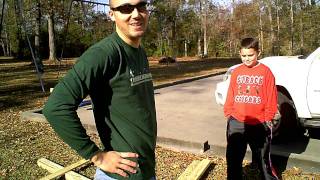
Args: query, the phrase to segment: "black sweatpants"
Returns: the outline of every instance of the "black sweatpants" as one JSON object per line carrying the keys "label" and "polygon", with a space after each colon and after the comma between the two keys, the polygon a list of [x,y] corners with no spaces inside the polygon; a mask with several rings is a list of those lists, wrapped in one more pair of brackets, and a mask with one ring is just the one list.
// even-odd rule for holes
{"label": "black sweatpants", "polygon": [[258,166],[261,175],[261,179],[267,180],[271,180],[278,179],[277,175],[272,167],[270,156],[271,134],[271,129],[267,125],[263,123],[255,125],[250,125],[239,121],[232,117],[228,118],[227,133],[227,149],[226,153],[227,165],[227,175],[228,180],[239,180],[243,179],[242,166],[242,162],[244,158],[248,143],[252,151],[254,159],[254,161]]}

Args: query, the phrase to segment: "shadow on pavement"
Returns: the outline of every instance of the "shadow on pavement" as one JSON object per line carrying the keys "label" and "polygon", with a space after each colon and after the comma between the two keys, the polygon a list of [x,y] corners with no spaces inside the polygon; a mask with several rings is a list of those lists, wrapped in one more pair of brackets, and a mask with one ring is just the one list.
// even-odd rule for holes
{"label": "shadow on pavement", "polygon": [[[311,139],[320,139],[320,129],[312,128],[311,128],[303,135],[295,135],[297,136],[292,135],[284,138],[278,139],[274,142],[273,142],[271,151],[272,153],[271,157],[272,161],[274,167],[278,173],[278,174],[282,174],[282,172],[286,170],[288,163],[290,155],[295,154],[295,156],[300,156],[298,155],[306,154],[306,150],[308,145],[309,144]],[[293,163],[298,165],[298,167],[305,166],[309,166],[308,162],[305,162],[297,160],[297,162]],[[315,152],[310,152],[312,156]],[[309,151],[307,155],[308,157],[310,153]]]}
{"label": "shadow on pavement", "polygon": [[311,138],[320,140],[320,128],[313,128],[308,130],[309,135]]}
{"label": "shadow on pavement", "polygon": [[308,145],[309,141],[309,137],[302,135],[298,136],[296,136],[288,137],[280,139],[273,143],[271,151],[272,151],[271,157],[272,161],[272,163],[278,174],[281,175],[283,171],[285,171],[286,170],[289,158],[292,153],[296,154],[300,154],[304,152],[305,152],[306,148]]}

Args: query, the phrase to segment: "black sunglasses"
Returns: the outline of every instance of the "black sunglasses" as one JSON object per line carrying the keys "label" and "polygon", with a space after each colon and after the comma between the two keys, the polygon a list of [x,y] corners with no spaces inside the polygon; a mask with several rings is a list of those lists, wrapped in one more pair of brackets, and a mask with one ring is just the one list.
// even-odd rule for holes
{"label": "black sunglasses", "polygon": [[111,8],[111,10],[116,11],[118,11],[122,13],[123,14],[129,14],[133,12],[135,8],[140,12],[146,12],[147,10],[147,2],[141,2],[135,5],[127,4],[119,5],[121,6]]}

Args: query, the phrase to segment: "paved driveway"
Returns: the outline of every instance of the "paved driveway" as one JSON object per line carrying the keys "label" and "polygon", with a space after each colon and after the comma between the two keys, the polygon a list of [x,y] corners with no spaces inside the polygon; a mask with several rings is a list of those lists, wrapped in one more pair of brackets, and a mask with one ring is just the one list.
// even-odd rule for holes
{"label": "paved driveway", "polygon": [[226,142],[225,134],[226,120],[223,115],[223,108],[215,103],[214,94],[216,83],[221,80],[222,76],[216,76],[199,80],[158,89],[155,92],[158,127],[158,137],[166,137],[175,139],[200,143],[207,141],[211,144],[215,144],[225,146]]}

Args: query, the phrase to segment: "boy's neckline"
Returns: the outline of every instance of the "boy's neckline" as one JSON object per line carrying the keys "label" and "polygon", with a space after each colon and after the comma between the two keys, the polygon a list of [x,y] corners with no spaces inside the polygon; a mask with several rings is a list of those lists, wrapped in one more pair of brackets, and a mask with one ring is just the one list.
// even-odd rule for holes
{"label": "boy's neckline", "polygon": [[251,67],[246,65],[243,63],[244,66],[248,68],[254,68],[260,65],[260,62],[258,60],[256,65],[255,63],[255,65]]}

